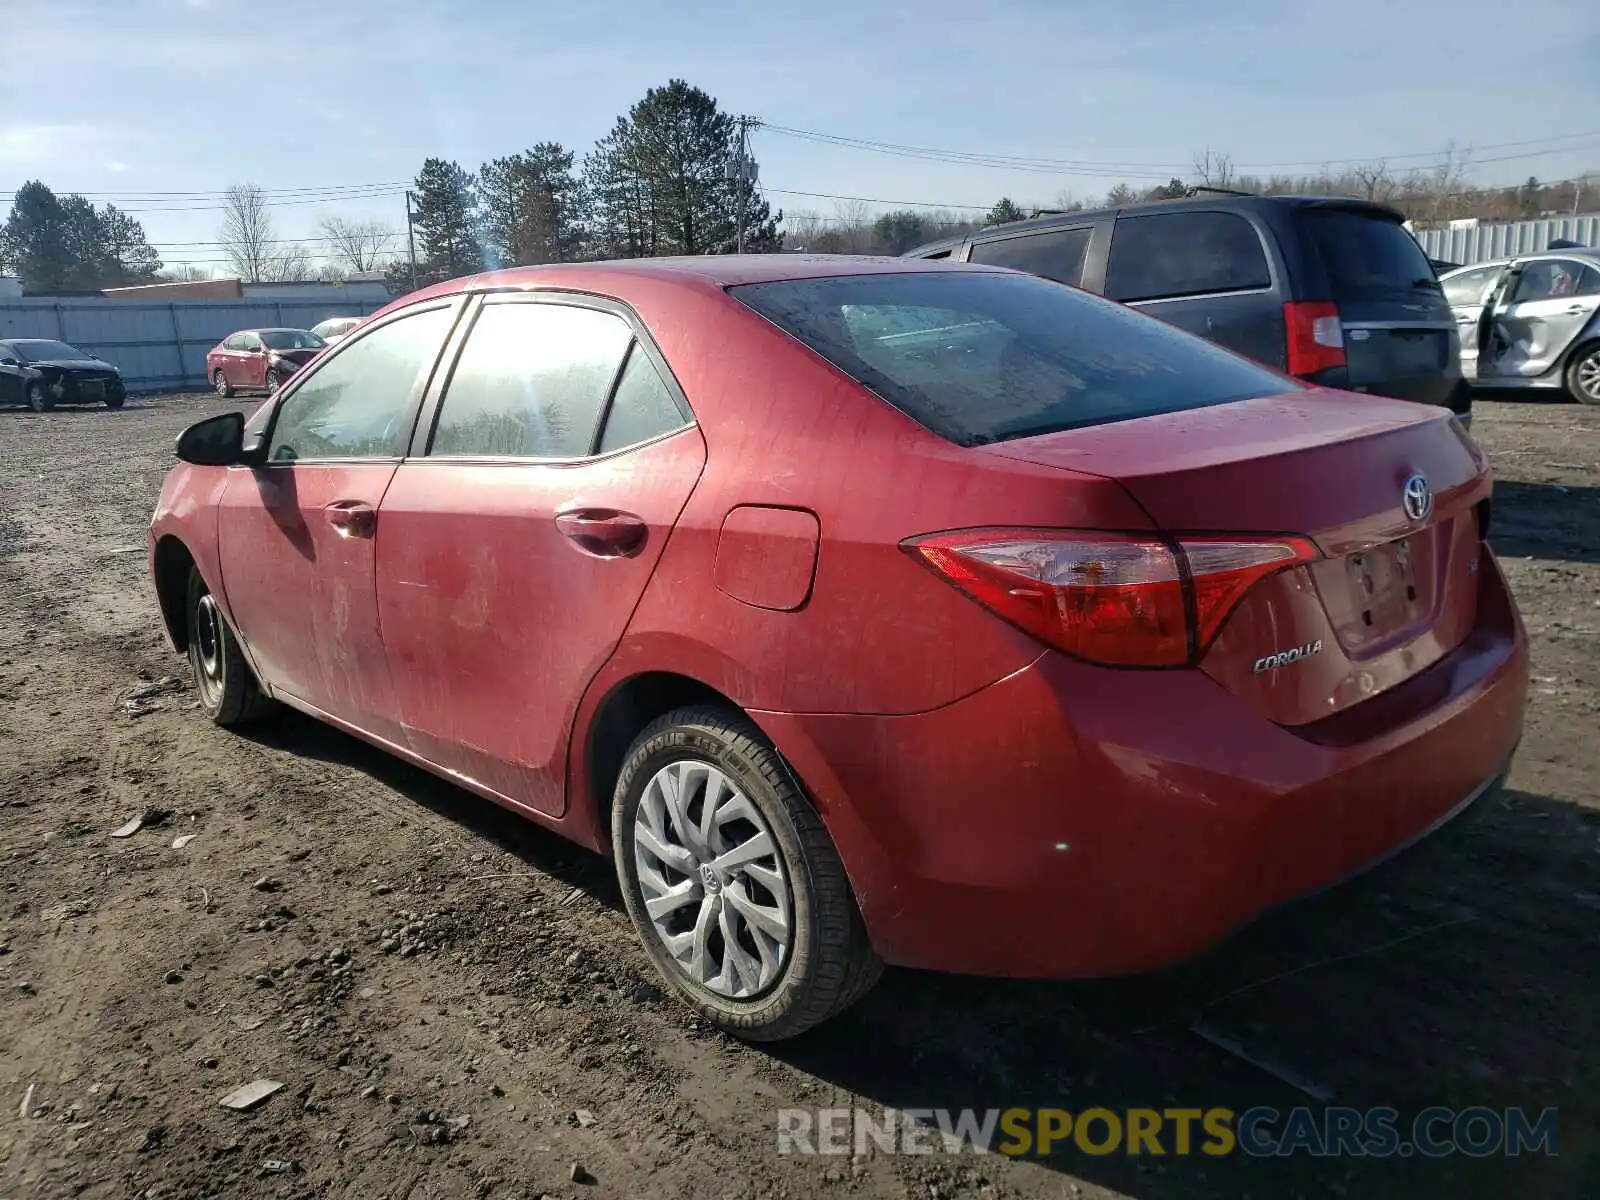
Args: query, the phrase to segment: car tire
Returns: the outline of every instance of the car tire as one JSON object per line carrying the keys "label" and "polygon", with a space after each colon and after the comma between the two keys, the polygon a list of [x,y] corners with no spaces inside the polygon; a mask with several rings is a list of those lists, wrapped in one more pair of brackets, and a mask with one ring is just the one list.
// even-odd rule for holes
{"label": "car tire", "polygon": [[269,368],[265,375],[265,385],[268,396],[274,396],[282,386],[282,378],[276,368]]}
{"label": "car tire", "polygon": [[1593,342],[1578,348],[1570,358],[1565,374],[1566,391],[1575,400],[1583,404],[1600,406],[1600,342]]}
{"label": "car tire", "polygon": [[42,413],[53,409],[53,401],[41,380],[34,380],[28,384],[25,395],[28,406],[34,413]]}
{"label": "car tire", "polygon": [[108,395],[104,399],[104,404],[107,409],[116,410],[122,409],[125,403],[125,397]]}
{"label": "car tire", "polygon": [[272,711],[274,704],[262,691],[230,628],[198,570],[192,568],[187,591],[188,655],[201,710],[218,726],[231,727],[259,719]]}
{"label": "car tire", "polygon": [[225,399],[230,398],[234,395],[234,390],[221,369],[217,369],[214,373],[212,381],[214,389],[218,396]]}
{"label": "car tire", "polygon": [[[727,1033],[753,1041],[776,1041],[795,1036],[846,1009],[874,986],[884,967],[872,948],[842,863],[819,815],[778,753],[747,717],[720,708],[699,706],[671,711],[642,730],[628,752],[615,787],[612,812],[613,854],[626,908],[653,964],[671,988],[706,1020]],[[748,859],[724,870],[714,865],[741,851]],[[706,821],[707,794],[717,796],[716,820]],[[682,824],[672,816],[671,794],[679,796]],[[665,850],[675,866],[655,854],[651,846]],[[738,949],[729,954],[729,932]]]}

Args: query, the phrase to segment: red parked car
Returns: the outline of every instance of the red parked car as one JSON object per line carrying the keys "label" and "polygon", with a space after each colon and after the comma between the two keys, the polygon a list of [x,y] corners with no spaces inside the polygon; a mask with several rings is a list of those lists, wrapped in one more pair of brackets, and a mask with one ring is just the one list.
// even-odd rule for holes
{"label": "red parked car", "polygon": [[151,525],[151,565],[169,638],[190,656],[203,708],[223,726],[258,716],[277,700],[340,727],[613,858],[630,915],[662,976],[713,1023],[753,1039],[788,1037],[849,1005],[888,963],[1012,976],[1105,977],[1184,961],[1266,909],[1365,869],[1497,787],[1520,736],[1527,678],[1526,636],[1487,538],[1491,482],[1485,459],[1447,411],[1303,385],[1144,315],[1057,283],[999,269],[922,262],[780,255],[552,266],[478,275],[406,296],[321,357],[251,417],[223,413],[186,430]]}
{"label": "red parked car", "polygon": [[231,334],[207,353],[207,375],[219,396],[230,397],[238,391],[264,391],[270,394],[329,344],[312,331],[287,328],[267,328],[239,331]]}

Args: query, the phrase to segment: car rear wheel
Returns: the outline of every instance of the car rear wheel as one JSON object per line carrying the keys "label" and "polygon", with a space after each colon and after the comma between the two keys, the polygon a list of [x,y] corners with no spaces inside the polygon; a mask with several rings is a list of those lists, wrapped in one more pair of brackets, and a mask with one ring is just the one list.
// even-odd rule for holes
{"label": "car rear wheel", "polygon": [[261,690],[212,594],[198,570],[191,569],[188,590],[188,655],[201,708],[217,725],[229,727],[257,719],[271,711],[273,703]]}
{"label": "car rear wheel", "polygon": [[1573,399],[1588,405],[1600,405],[1600,341],[1580,348],[1569,362],[1566,375],[1566,389]]}
{"label": "car rear wheel", "polygon": [[104,404],[108,409],[117,410],[123,408],[125,401],[125,397],[120,395],[107,395],[104,399]]}
{"label": "car rear wheel", "polygon": [[26,400],[29,407],[36,413],[42,413],[50,410],[54,405],[47,389],[41,381],[36,380],[29,383],[26,390]]}
{"label": "car rear wheel", "polygon": [[820,818],[777,753],[756,728],[740,715],[710,706],[675,710],[649,725],[633,743],[617,781],[612,809],[613,853],[627,909],[653,963],[672,988],[704,1018],[730,1034],[761,1042],[789,1038],[839,1013],[867,992],[883,970],[870,944],[842,864]]}
{"label": "car rear wheel", "polygon": [[221,369],[217,369],[213,375],[213,385],[216,392],[221,398],[232,398],[234,390]]}

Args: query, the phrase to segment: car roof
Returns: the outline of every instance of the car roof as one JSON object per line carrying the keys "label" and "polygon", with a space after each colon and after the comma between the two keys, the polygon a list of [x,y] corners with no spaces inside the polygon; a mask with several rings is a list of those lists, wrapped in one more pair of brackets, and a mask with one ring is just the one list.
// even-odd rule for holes
{"label": "car roof", "polygon": [[1462,272],[1489,267],[1503,265],[1512,261],[1539,261],[1555,259],[1578,259],[1600,268],[1600,248],[1590,247],[1547,250],[1497,257],[1463,265],[1448,272],[1440,278],[1446,278]]}
{"label": "car roof", "polygon": [[968,236],[975,237],[1002,231],[1008,234],[1053,229],[1114,216],[1121,217],[1200,210],[1213,211],[1230,209],[1251,210],[1270,210],[1276,208],[1327,208],[1368,210],[1400,223],[1405,219],[1402,213],[1388,206],[1353,196],[1260,195],[1202,191],[1199,195],[1185,199],[1143,202],[1121,206],[1046,214],[1022,220],[984,227],[971,234],[942,239],[907,251],[907,257],[920,257],[959,247]]}
{"label": "car roof", "polygon": [[717,290],[738,285],[854,275],[925,273],[935,271],[994,271],[1002,269],[978,264],[930,263],[890,256],[773,253],[740,255],[732,254],[631,259],[518,267],[491,271],[449,280],[402,296],[381,311],[385,314],[427,299],[478,291],[550,288],[613,294],[626,293],[629,283],[677,283],[690,287]]}

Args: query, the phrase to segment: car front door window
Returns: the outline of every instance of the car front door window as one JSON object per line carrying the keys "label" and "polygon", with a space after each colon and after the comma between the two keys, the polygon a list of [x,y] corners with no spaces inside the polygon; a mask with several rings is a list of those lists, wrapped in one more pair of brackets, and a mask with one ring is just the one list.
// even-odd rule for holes
{"label": "car front door window", "polygon": [[451,310],[438,308],[402,317],[379,327],[339,351],[306,378],[281,405],[269,439],[268,460],[277,463],[311,459],[328,460],[398,457],[408,431],[403,426],[426,365],[430,365],[450,325]]}

